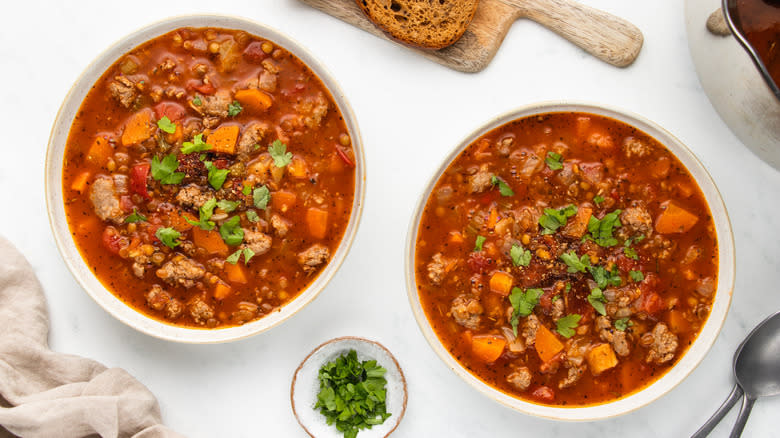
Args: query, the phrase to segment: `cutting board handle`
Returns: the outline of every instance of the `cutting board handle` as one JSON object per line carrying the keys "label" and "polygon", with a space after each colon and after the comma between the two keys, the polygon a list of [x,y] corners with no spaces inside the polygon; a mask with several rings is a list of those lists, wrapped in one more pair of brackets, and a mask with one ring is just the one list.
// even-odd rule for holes
{"label": "cutting board handle", "polygon": [[643,35],[637,27],[625,20],[605,12],[583,5],[572,0],[500,0],[519,9],[521,15],[533,20],[546,27],[598,58],[606,62],[619,67],[625,67],[633,63],[642,48],[643,42]]}

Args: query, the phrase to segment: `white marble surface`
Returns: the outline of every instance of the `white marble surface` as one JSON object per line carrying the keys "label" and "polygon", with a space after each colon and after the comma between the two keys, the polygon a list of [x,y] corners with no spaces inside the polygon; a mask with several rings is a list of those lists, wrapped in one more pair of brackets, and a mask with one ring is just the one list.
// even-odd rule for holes
{"label": "white marble surface", "polygon": [[[136,1],[119,6],[106,1],[42,2],[28,0],[5,3],[0,36],[0,119],[3,123],[0,202],[6,213],[0,216],[0,233],[11,239],[32,262],[47,292],[52,322],[51,345],[55,350],[93,357],[111,366],[123,366],[158,395],[166,423],[190,437],[232,436],[304,437],[289,406],[289,386],[294,369],[312,348],[335,336],[356,335],[380,341],[393,351],[406,371],[410,391],[409,408],[396,436],[627,436],[672,437],[690,435],[716,409],[731,388],[731,355],[745,334],[764,317],[780,307],[775,278],[780,258],[780,173],[754,157],[721,122],[700,87],[687,48],[682,2],[660,1],[587,0],[583,2],[622,16],[637,24],[645,34],[645,46],[636,64],[623,70],[603,64],[532,22],[517,21],[489,69],[473,76],[448,70],[291,0],[239,1]],[[50,125],[71,83],[97,53],[128,32],[166,16],[197,12],[217,12],[246,16],[285,31],[311,49],[338,78],[357,113],[367,147],[368,192],[362,225],[350,255],[334,280],[316,301],[280,327],[245,341],[217,346],[178,345],[147,337],[112,319],[80,289],[57,254],[46,218],[43,190],[43,162]],[[565,98],[601,102],[621,107],[657,121],[690,146],[708,168],[722,192],[732,218],[738,255],[736,288],[732,308],[720,337],[702,364],[675,390],[650,406],[620,418],[589,424],[556,423],[519,414],[484,398],[448,371],[427,345],[413,319],[404,290],[402,252],[408,220],[421,187],[446,152],[470,130],[500,112],[531,102]],[[778,437],[779,398],[758,401],[746,430],[746,436]],[[713,434],[725,437],[735,416],[733,412]]]}

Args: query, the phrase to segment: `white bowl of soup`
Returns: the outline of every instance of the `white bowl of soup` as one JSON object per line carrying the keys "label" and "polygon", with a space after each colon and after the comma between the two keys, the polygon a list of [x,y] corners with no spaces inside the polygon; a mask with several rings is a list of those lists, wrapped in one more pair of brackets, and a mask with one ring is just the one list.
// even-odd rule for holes
{"label": "white bowl of soup", "polygon": [[59,111],[51,133],[46,162],[46,198],[51,225],[60,252],[74,276],[95,301],[117,319],[147,334],[172,341],[204,343],[231,341],[253,335],[283,322],[315,298],[335,274],[351,246],[361,216],[365,184],[365,168],[362,143],[355,116],[337,82],[306,49],[277,30],[242,18],[204,15],[170,18],[134,32],[104,51],[77,80]]}
{"label": "white bowl of soup", "polygon": [[550,102],[526,106],[495,118],[472,132],[446,157],[423,191],[409,228],[406,257],[408,298],[421,331],[435,352],[462,379],[488,397],[524,413],[552,419],[582,421],[613,417],[644,406],[671,390],[700,363],[718,335],[728,311],[734,280],[734,242],[725,206],[710,176],[689,149],[667,131],[636,115],[601,105],[565,102]]}

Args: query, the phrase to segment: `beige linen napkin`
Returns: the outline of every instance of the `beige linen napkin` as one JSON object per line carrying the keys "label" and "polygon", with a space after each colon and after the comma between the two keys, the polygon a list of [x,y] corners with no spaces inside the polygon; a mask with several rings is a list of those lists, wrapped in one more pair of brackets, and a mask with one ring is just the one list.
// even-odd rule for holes
{"label": "beige linen napkin", "polygon": [[103,437],[169,438],[182,436],[161,425],[159,406],[153,394],[143,385],[122,369],[108,368],[93,360],[51,351],[47,344],[49,326],[45,299],[40,285],[29,263],[8,241],[0,237],[0,426],[0,436],[4,435],[2,429],[22,437],[83,437],[97,434]]}

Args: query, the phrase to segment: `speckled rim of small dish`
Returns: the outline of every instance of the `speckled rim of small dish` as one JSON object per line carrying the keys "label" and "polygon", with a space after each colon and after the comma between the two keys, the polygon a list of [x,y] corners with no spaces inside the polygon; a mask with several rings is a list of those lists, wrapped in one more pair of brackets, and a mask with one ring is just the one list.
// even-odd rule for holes
{"label": "speckled rim of small dish", "polygon": [[[718,189],[708,172],[691,150],[669,132],[656,124],[638,115],[606,105],[573,101],[547,101],[523,106],[500,115],[485,123],[463,139],[444,159],[423,190],[410,221],[405,252],[405,270],[408,299],[418,325],[428,343],[444,363],[463,380],[481,393],[505,406],[527,414],[553,420],[574,421],[590,421],[611,418],[628,413],[647,405],[669,392],[687,377],[705,357],[715,341],[725,321],[732,297],[736,272],[734,238],[727,210]],[[623,398],[611,402],[581,407],[555,407],[532,403],[511,396],[490,386],[469,372],[457,362],[443,345],[429,323],[420,302],[416,284],[414,264],[415,258],[415,243],[424,206],[438,180],[449,165],[467,146],[484,134],[513,120],[535,115],[561,112],[581,112],[608,117],[634,126],[657,140],[671,151],[689,171],[699,185],[709,206],[716,229],[719,256],[718,287],[711,312],[699,335],[682,358],[662,377],[643,389]]]}
{"label": "speckled rim of small dish", "polygon": [[385,346],[378,342],[359,337],[351,336],[345,336],[332,339],[321,344],[315,348],[304,358],[296,369],[293,376],[290,389],[290,400],[292,409],[296,420],[299,424],[310,437],[317,438],[314,434],[310,432],[300,419],[296,409],[296,405],[294,399],[294,392],[299,372],[312,356],[328,345],[342,341],[349,340],[353,340],[358,342],[372,344],[385,351],[392,360],[393,364],[400,374],[403,391],[403,395],[402,410],[395,421],[395,425],[384,435],[385,438],[389,437],[397,428],[403,419],[405,414],[408,400],[408,391],[406,379],[402,368],[393,354]]}
{"label": "speckled rim of small dish", "polygon": [[[157,338],[176,342],[201,344],[231,342],[258,334],[282,323],[315,299],[339,269],[352,245],[361,219],[366,189],[365,162],[363,143],[355,115],[343,91],[329,71],[301,44],[285,34],[269,26],[241,17],[205,14],[171,17],[143,27],[122,38],[100,54],[85,68],[67,94],[59,109],[51,130],[46,154],[44,179],[47,211],[52,232],[60,254],[76,280],[97,304],[118,320],[141,332]],[[110,292],[90,271],[71,237],[65,213],[62,186],[63,161],[65,146],[72,122],[89,89],[117,59],[142,43],[173,30],[184,27],[212,27],[245,31],[253,35],[268,39],[298,57],[320,78],[341,111],[350,136],[356,157],[355,178],[355,189],[351,215],[340,244],[326,267],[305,291],[278,310],[259,319],[241,326],[218,329],[185,328],[164,323],[146,316],[125,304]]]}

